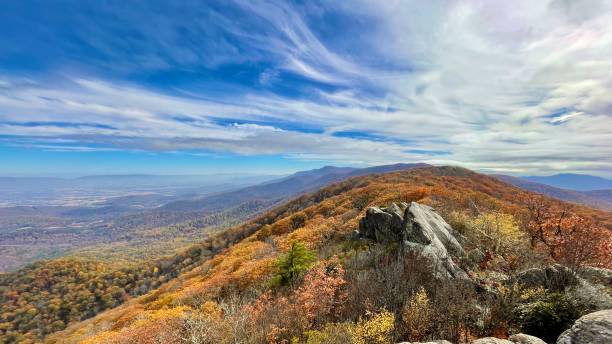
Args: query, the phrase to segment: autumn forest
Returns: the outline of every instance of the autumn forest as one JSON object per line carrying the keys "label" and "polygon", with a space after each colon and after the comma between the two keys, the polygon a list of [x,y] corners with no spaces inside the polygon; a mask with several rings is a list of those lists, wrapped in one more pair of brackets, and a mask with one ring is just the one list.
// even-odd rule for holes
{"label": "autumn forest", "polygon": [[[296,198],[241,225],[222,230],[172,256],[132,266],[69,258],[39,262],[16,273],[4,274],[0,280],[3,342],[94,343],[383,343],[440,339],[463,342],[486,336],[507,337],[519,331],[552,341],[580,316],[609,306],[609,279],[601,272],[610,267],[612,218],[609,213],[555,200],[522,190],[493,178],[456,167],[433,167],[351,178]],[[387,206],[395,202],[415,202],[431,206],[460,236],[464,253],[452,258],[468,278],[443,278],[432,273],[432,261],[419,254],[403,254],[401,243],[386,243],[354,235],[369,206]],[[545,280],[527,276],[545,268],[555,271]]]}

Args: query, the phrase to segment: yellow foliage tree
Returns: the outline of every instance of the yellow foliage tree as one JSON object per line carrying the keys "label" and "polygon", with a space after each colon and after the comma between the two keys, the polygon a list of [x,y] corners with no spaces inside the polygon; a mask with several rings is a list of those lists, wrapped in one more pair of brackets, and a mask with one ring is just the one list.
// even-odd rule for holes
{"label": "yellow foliage tree", "polygon": [[395,316],[390,312],[384,310],[367,320],[360,319],[358,323],[355,326],[351,328],[351,333],[354,344],[384,344],[392,342],[392,333],[394,329]]}
{"label": "yellow foliage tree", "polygon": [[355,324],[349,323],[327,323],[322,330],[312,330],[306,332],[307,339],[306,344],[338,344],[353,343],[354,339],[352,335],[354,331]]}
{"label": "yellow foliage tree", "polygon": [[392,342],[392,335],[395,319],[394,315],[390,312],[384,310],[368,319],[361,319],[356,323],[327,323],[322,330],[312,330],[306,332],[307,339],[306,344],[343,344],[347,343],[354,344],[386,344]]}
{"label": "yellow foliage tree", "polygon": [[403,314],[403,322],[406,327],[406,331],[409,339],[413,341],[419,341],[424,339],[428,331],[433,314],[433,310],[429,299],[425,290],[422,286],[411,298],[404,307]]}
{"label": "yellow foliage tree", "polygon": [[482,268],[487,268],[491,260],[498,258],[493,264],[500,264],[509,267],[516,263],[528,246],[528,238],[525,232],[521,229],[513,216],[509,214],[498,212],[487,212],[479,215],[474,218],[467,218],[464,223],[467,235],[479,248],[484,249],[487,256],[483,262]]}

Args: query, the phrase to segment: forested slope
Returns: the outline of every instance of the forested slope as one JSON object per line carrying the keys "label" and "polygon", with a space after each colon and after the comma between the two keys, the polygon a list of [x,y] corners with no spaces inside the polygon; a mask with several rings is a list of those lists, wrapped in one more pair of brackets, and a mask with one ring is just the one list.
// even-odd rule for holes
{"label": "forested slope", "polygon": [[[609,264],[612,217],[609,213],[550,199],[516,188],[493,178],[455,167],[441,167],[355,177],[300,197],[272,210],[245,224],[219,232],[173,257],[120,270],[126,276],[114,276],[95,263],[72,261],[30,267],[30,275],[43,282],[42,276],[50,276],[48,282],[22,286],[27,281],[8,276],[2,282],[2,339],[8,342],[36,340],[72,321],[66,330],[46,337],[49,343],[154,343],[281,342],[290,340],[319,343],[314,339],[332,335],[364,338],[362,332],[372,327],[378,328],[385,340],[421,339],[445,337],[452,340],[478,335],[503,334],[523,325],[512,316],[514,309],[502,309],[499,300],[485,302],[496,311],[478,315],[467,304],[482,302],[484,289],[508,292],[492,276],[510,276],[523,269],[560,262],[574,267]],[[354,232],[368,207],[413,201],[430,205],[467,240],[465,257],[455,257],[478,289],[464,288],[432,279],[426,265],[406,259],[398,263],[395,246],[354,239]],[[436,328],[410,322],[400,316],[409,307],[421,307],[441,325]],[[568,250],[568,242],[584,241],[589,252]],[[58,308],[48,301],[59,297],[71,301]],[[87,320],[78,321],[121,302],[125,303]],[[90,273],[79,276],[84,263]],[[140,297],[132,297],[152,288],[157,288]],[[471,320],[477,316],[483,319],[477,325]],[[294,263],[287,265],[288,256]]]}

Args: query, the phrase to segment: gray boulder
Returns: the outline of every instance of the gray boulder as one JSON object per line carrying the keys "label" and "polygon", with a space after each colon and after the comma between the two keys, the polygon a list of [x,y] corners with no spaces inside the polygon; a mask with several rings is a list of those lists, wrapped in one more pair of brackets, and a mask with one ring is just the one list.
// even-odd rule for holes
{"label": "gray boulder", "polygon": [[567,286],[576,285],[578,280],[575,274],[568,268],[559,264],[555,264],[542,268],[534,268],[523,271],[514,276],[514,279],[525,286],[531,288],[543,287],[546,289],[557,291],[563,291]]}
{"label": "gray boulder", "polygon": [[493,337],[486,337],[484,338],[480,338],[469,343],[472,344],[516,344],[513,342],[505,339],[501,339]]}
{"label": "gray boulder", "polygon": [[588,314],[578,319],[571,328],[562,333],[557,340],[557,344],[607,344],[612,343],[612,309],[608,309]]}
{"label": "gray boulder", "polygon": [[366,215],[360,220],[359,229],[359,233],[364,237],[372,239],[380,243],[387,244],[401,242],[404,235],[403,227],[404,217],[404,211],[407,207],[407,204],[403,203],[399,204],[392,203],[389,207],[371,207],[366,210]]}
{"label": "gray boulder", "polygon": [[601,284],[608,287],[612,287],[612,270],[603,268],[589,267],[584,267],[579,274],[580,276],[593,284]]}
{"label": "gray boulder", "polygon": [[397,204],[393,203],[388,207],[379,208],[375,207],[368,208],[365,215],[360,221],[359,232],[361,236],[371,239],[383,244],[399,243],[406,254],[412,254],[424,258],[434,267],[436,276],[443,278],[469,279],[466,273],[456,265],[450,255],[463,256],[465,253],[458,239],[458,235],[431,207],[413,202],[409,206],[405,203]]}
{"label": "gray boulder", "polygon": [[399,344],[452,344],[451,342],[444,340],[433,340],[435,341],[421,342],[406,342],[396,343]]}
{"label": "gray boulder", "polygon": [[469,344],[546,344],[544,341],[536,337],[524,334],[516,334],[511,336],[507,339],[501,339],[493,337],[487,337],[474,340]]}
{"label": "gray boulder", "polygon": [[508,340],[514,343],[519,344],[546,344],[546,342],[541,339],[534,336],[529,335],[520,333],[522,334],[516,334],[509,337]]}
{"label": "gray boulder", "polygon": [[595,284],[579,277],[577,286],[575,286],[567,291],[573,299],[577,301],[581,305],[593,311],[608,309],[612,309],[612,297],[609,288],[600,284]]}

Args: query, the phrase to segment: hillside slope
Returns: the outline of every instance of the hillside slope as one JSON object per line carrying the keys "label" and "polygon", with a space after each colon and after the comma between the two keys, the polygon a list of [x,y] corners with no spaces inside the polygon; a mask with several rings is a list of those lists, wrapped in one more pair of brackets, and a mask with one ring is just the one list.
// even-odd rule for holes
{"label": "hillside slope", "polygon": [[[102,257],[109,260],[134,260],[149,259],[172,253],[207,235],[210,231],[236,224],[298,195],[350,177],[372,173],[394,171],[429,166],[417,163],[377,166],[368,168],[328,167],[300,172],[282,178],[234,176],[236,180],[231,184],[231,176],[211,176],[216,180],[221,179],[225,184],[214,185],[214,180],[207,181],[208,186],[203,186],[202,177],[190,176],[95,176],[70,180],[52,180],[40,179],[32,180],[32,186],[41,186],[48,181],[47,190],[67,184],[72,188],[79,186],[98,191],[111,187],[116,190],[132,183],[132,187],[147,187],[153,190],[166,190],[171,182],[183,188],[193,184],[192,193],[173,195],[151,194],[112,198],[95,207],[36,206],[0,208],[0,271],[11,271],[40,259],[58,258],[73,255],[92,257]],[[21,180],[7,189],[13,179],[5,178],[0,190],[18,190],[31,179]],[[56,192],[60,194],[71,192],[59,188]]]}
{"label": "hillside slope", "polygon": [[[183,342],[172,328],[193,329],[198,326],[200,334],[207,333],[212,338],[228,338],[239,335],[245,342],[280,341],[288,337],[311,338],[307,331],[324,331],[325,323],[342,321],[352,327],[349,323],[373,313],[390,310],[396,313],[406,306],[404,299],[391,302],[384,290],[395,290],[390,281],[384,278],[377,283],[376,274],[393,272],[392,247],[350,240],[367,207],[401,201],[418,201],[432,206],[472,242],[474,252],[485,253],[475,264],[461,260],[461,267],[478,283],[491,283],[486,276],[512,273],[520,269],[553,262],[553,258],[565,259],[552,250],[525,239],[528,214],[528,201],[535,199],[548,209],[558,207],[590,220],[602,229],[596,234],[609,246],[612,227],[612,214],[605,212],[540,197],[492,178],[459,168],[443,167],[421,169],[353,178],[298,198],[243,225],[222,232],[205,243],[190,247],[189,265],[179,265],[184,273],[164,284],[156,290],[88,320],[72,324],[66,330],[48,337],[48,343],[130,343]],[[318,261],[305,277],[285,286],[273,286],[280,258],[295,248],[295,243],[302,243],[317,254]],[[468,336],[468,331],[487,335],[499,330],[500,324],[478,329],[465,322],[472,316],[466,309],[452,308],[447,302],[432,306],[439,316],[464,329],[459,334],[458,327],[427,330],[449,336]],[[513,240],[511,245],[482,247],[491,243],[469,228],[481,226],[486,219],[503,220],[510,234],[503,232],[505,240]],[[312,302],[319,303],[320,291],[330,287],[330,303],[337,305],[324,311],[310,304],[310,287],[319,290]],[[426,289],[433,301],[461,297],[453,293],[461,288],[442,289]],[[291,313],[272,307],[289,300],[308,308]],[[408,288],[410,279],[401,282],[406,290],[418,291],[417,285],[432,286],[422,281]],[[343,298],[335,299],[339,290],[353,293],[352,301]],[[395,339],[408,338],[400,326],[393,333]],[[285,319],[294,317],[303,323],[288,325]],[[368,259],[374,259],[376,265],[368,265]],[[470,298],[482,298],[470,291]],[[610,251],[604,251],[604,257],[609,258]],[[328,268],[316,270],[322,264]],[[337,308],[340,313],[328,313]],[[465,303],[457,299],[457,306]]]}
{"label": "hillside slope", "polygon": [[253,199],[268,200],[283,200],[307,192],[315,190],[334,182],[338,182],[352,177],[376,173],[384,173],[417,168],[429,167],[429,165],[420,163],[400,164],[377,166],[368,168],[352,168],[328,166],[318,169],[298,172],[287,177],[234,191],[205,197],[193,200],[173,202],[161,208],[160,211],[214,211],[223,206],[239,204],[244,201]]}
{"label": "hillside slope", "polygon": [[[12,329],[18,329],[5,331],[16,334],[30,332],[32,336],[39,337],[64,328],[68,323],[85,319],[103,310],[116,306],[131,297],[141,295],[196,264],[226,247],[238,239],[227,240],[220,236],[208,237],[215,231],[240,222],[256,213],[269,208],[288,197],[354,176],[377,172],[386,172],[428,166],[424,164],[397,164],[360,169],[352,168],[325,167],[315,170],[299,172],[283,179],[245,188],[235,192],[226,192],[196,200],[172,203],[149,214],[146,226],[141,221],[143,214],[118,218],[115,224],[98,233],[101,238],[89,245],[72,251],[69,258],[37,263],[12,273],[0,274],[0,299],[3,303],[1,321]],[[6,289],[20,295],[28,294],[27,304],[35,305],[36,313],[31,316],[35,309],[16,305],[25,301],[21,297],[10,298]],[[198,219],[172,225],[148,228],[153,224],[163,224],[183,219],[188,215]],[[174,255],[179,247],[188,247],[193,241],[203,241],[199,246]],[[83,266],[96,266],[93,272],[79,276]],[[78,233],[68,232],[64,242],[68,242]],[[35,237],[37,232],[28,233],[21,231],[20,236]],[[59,307],[55,299],[69,300]],[[39,280],[43,284],[30,284],[34,280]],[[14,236],[9,239],[14,241],[20,238]],[[64,312],[65,308],[76,309]],[[99,285],[93,289],[92,284]]]}
{"label": "hillside slope", "polygon": [[597,199],[608,203],[612,205],[612,189],[608,189],[604,190],[600,190],[584,191],[583,193],[589,196],[597,198]]}

